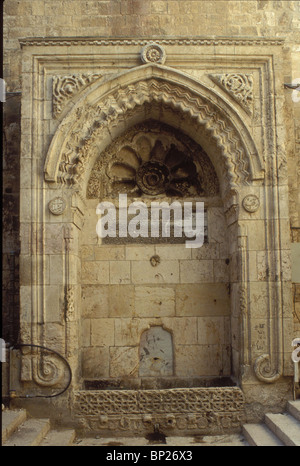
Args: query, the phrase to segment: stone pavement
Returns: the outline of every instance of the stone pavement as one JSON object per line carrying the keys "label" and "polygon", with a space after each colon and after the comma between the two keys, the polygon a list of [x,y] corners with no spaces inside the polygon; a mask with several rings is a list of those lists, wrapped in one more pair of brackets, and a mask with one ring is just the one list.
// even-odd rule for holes
{"label": "stone pavement", "polygon": [[114,447],[123,446],[147,446],[151,447],[156,446],[197,446],[248,446],[248,444],[245,440],[242,435],[236,434],[230,435],[208,436],[182,437],[166,437],[166,443],[155,443],[144,438],[130,438],[126,437],[110,438],[105,438],[98,436],[79,438],[76,439],[73,445],[82,446],[116,446]]}

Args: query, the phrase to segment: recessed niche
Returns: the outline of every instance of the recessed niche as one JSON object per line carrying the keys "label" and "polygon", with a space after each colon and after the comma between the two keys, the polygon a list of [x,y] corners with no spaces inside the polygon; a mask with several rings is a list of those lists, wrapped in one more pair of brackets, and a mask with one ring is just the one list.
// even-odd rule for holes
{"label": "recessed niche", "polygon": [[173,345],[171,333],[165,330],[160,326],[155,326],[143,332],[140,342],[140,354],[139,377],[148,377],[171,376],[173,375]]}

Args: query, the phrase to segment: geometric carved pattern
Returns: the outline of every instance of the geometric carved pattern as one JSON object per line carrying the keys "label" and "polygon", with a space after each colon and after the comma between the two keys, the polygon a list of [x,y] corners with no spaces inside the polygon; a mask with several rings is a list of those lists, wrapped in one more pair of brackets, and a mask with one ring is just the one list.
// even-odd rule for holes
{"label": "geometric carved pattern", "polygon": [[229,120],[225,120],[219,112],[206,101],[188,89],[168,82],[163,82],[150,78],[149,80],[141,81],[116,91],[105,100],[91,107],[87,106],[78,112],[78,121],[73,127],[60,162],[58,177],[58,181],[72,185],[77,185],[83,175],[90,157],[97,152],[97,144],[104,127],[109,129],[110,125],[113,126],[126,117],[126,112],[134,112],[135,107],[143,105],[156,104],[173,108],[177,112],[182,112],[189,118],[195,119],[198,124],[203,126],[217,141],[218,146],[222,148],[224,162],[228,180],[231,186],[236,186],[239,181],[249,185],[250,170],[248,161],[245,157],[245,150],[236,131]]}
{"label": "geometric carved pattern", "polygon": [[225,387],[217,388],[193,388],[150,390],[88,390],[76,392],[75,396],[76,410],[78,414],[92,415],[107,414],[140,414],[187,413],[196,413],[223,412],[238,411],[244,409],[244,398],[241,390],[237,387]]}
{"label": "geometric carved pattern", "polygon": [[136,125],[112,143],[100,156],[93,167],[87,188],[87,197],[100,199],[106,196],[111,197],[120,193],[136,196],[145,195],[155,196],[163,193],[167,195],[184,196],[202,195],[211,196],[218,194],[219,189],[218,180],[211,161],[201,147],[184,134],[165,124],[149,119],[141,124]]}
{"label": "geometric carved pattern", "polygon": [[213,74],[209,75],[211,79],[228,92],[248,113],[252,114],[253,98],[253,77],[251,74],[231,73],[225,74]]}
{"label": "geometric carved pattern", "polygon": [[53,113],[56,118],[62,111],[68,100],[80,90],[84,88],[88,85],[93,82],[102,76],[99,74],[80,74],[76,75],[72,75],[64,76],[53,76]]}
{"label": "geometric carved pattern", "polygon": [[192,388],[149,390],[82,390],[74,393],[74,411],[77,418],[84,419],[87,428],[126,430],[130,428],[153,428],[154,423],[158,423],[166,429],[191,430],[204,428],[206,432],[221,432],[224,427],[237,428],[243,422],[245,402],[242,391],[237,387],[214,387],[204,388]]}

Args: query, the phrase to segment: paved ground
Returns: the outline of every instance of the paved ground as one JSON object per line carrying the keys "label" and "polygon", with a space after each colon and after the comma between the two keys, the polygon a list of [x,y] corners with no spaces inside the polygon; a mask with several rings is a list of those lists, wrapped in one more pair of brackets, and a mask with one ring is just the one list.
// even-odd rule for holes
{"label": "paved ground", "polygon": [[112,438],[101,438],[97,436],[88,438],[78,439],[75,440],[74,445],[81,446],[116,446],[114,447],[123,446],[151,446],[149,447],[158,446],[201,446],[247,446],[247,443],[241,435],[236,434],[234,435],[206,436],[186,437],[167,437],[165,444],[151,442],[144,438],[128,438],[124,437]]}

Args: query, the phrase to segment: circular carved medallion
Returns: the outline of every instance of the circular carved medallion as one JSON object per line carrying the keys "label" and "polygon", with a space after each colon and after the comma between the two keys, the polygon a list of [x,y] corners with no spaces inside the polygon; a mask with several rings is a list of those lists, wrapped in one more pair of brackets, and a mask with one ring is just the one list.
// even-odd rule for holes
{"label": "circular carved medallion", "polygon": [[136,178],[136,182],[138,186],[144,194],[154,195],[161,194],[165,192],[168,186],[170,181],[169,176],[169,171],[168,167],[164,164],[158,161],[148,161],[142,165],[137,171]]}
{"label": "circular carved medallion", "polygon": [[61,215],[64,211],[66,207],[66,203],[64,199],[61,197],[56,197],[50,201],[48,205],[50,212],[54,215]]}
{"label": "circular carved medallion", "polygon": [[148,44],[142,49],[141,54],[141,58],[144,64],[145,63],[157,63],[162,64],[165,62],[166,58],[166,54],[164,48],[158,44],[154,43],[149,43],[151,44]]}
{"label": "circular carved medallion", "polygon": [[257,211],[260,205],[260,203],[259,199],[256,195],[252,194],[251,194],[249,195],[248,195],[243,199],[242,204],[245,210],[248,212],[252,213]]}

